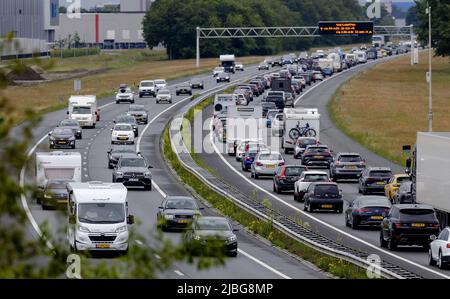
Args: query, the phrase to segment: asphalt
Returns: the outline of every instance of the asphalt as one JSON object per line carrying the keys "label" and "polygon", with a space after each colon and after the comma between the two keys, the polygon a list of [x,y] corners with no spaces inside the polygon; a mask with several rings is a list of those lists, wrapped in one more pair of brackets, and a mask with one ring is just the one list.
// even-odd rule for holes
{"label": "asphalt", "polygon": [[[317,278],[327,278],[328,276],[306,263],[290,256],[255,237],[242,229],[237,233],[240,252],[236,258],[228,258],[224,267],[212,268],[206,271],[200,271],[193,265],[185,263],[174,263],[170,270],[160,274],[162,278],[194,278],[217,279],[236,278],[259,279],[300,278],[304,279]],[[176,181],[162,159],[160,151],[160,139],[162,131],[171,118],[181,107],[189,102],[180,97],[174,97],[173,108],[163,112],[172,105],[166,104],[156,104],[154,98],[137,99],[136,104],[144,104],[149,112],[149,120],[155,118],[148,127],[141,139],[140,150],[153,167],[152,172],[153,178],[164,194],[173,195],[189,195],[188,191]],[[99,180],[108,182],[112,181],[112,170],[108,169],[106,153],[110,146],[110,129],[113,125],[114,118],[127,111],[128,104],[115,104],[113,96],[99,101],[101,108],[101,120],[95,129],[83,129],[83,139],[78,141],[75,150],[81,153],[83,161],[83,181]],[[128,197],[130,213],[136,216],[140,223],[136,228],[137,233],[144,237],[142,242],[152,247],[152,240],[156,230],[156,211],[163,198],[161,193],[153,189],[153,191],[129,190]],[[66,227],[66,218],[56,211],[43,211],[33,198],[27,198],[26,205],[31,211],[30,220],[41,226],[46,221],[55,235]],[[60,110],[45,115],[40,123],[33,130],[33,144],[37,143],[62,120],[66,117],[66,110]],[[34,179],[34,162],[32,158],[26,170],[25,183],[33,184]],[[204,79],[206,89],[211,88],[217,85],[210,74],[196,77]],[[237,79],[256,71],[256,67],[248,67],[245,72],[233,75],[232,80]],[[48,140],[44,139],[37,147],[36,151],[49,151]],[[166,233],[165,237],[175,242],[180,242],[180,233]],[[175,85],[188,80],[182,79],[168,83],[173,91]],[[30,234],[37,236],[36,232],[30,227]],[[212,210],[206,209],[205,214],[214,214]],[[22,127],[18,126],[12,133],[15,134]],[[145,126],[139,126],[140,134]]]}
{"label": "asphalt", "polygon": [[[223,159],[218,157],[217,153],[204,153],[199,153],[199,157],[222,178],[230,184],[235,186],[244,193],[260,200],[269,199],[272,203],[274,208],[287,215],[300,218],[303,222],[307,222],[313,230],[331,239],[342,243],[352,248],[379,255],[381,259],[392,263],[427,278],[450,278],[440,275],[441,273],[448,276],[449,272],[428,265],[427,252],[418,247],[404,247],[394,252],[390,252],[379,247],[379,231],[375,229],[365,229],[353,230],[345,226],[344,214],[322,213],[309,214],[303,211],[303,204],[293,201],[293,193],[275,194],[272,190],[273,184],[271,178],[255,180],[250,178],[250,173],[241,172],[240,162],[236,162],[235,158],[227,155],[222,155]],[[344,134],[334,125],[329,116],[327,106],[332,96],[341,85],[362,71],[371,68],[374,63],[363,65],[331,78],[318,85],[313,85],[303,92],[296,104],[296,107],[318,108],[321,115],[320,124],[320,138],[322,143],[328,145],[335,153],[344,152],[359,152],[366,161],[369,166],[390,166],[394,173],[400,173],[404,171],[401,166],[395,164],[375,154],[362,146]],[[358,196],[357,181],[340,181],[339,185],[343,192],[344,200],[348,203]],[[300,160],[295,160],[291,154],[283,154],[287,164],[301,164]],[[202,115],[205,122],[212,113],[212,107],[207,107]],[[205,129],[202,133],[203,138],[208,140],[209,130]],[[252,105],[257,105],[261,99],[257,99]],[[384,61],[376,61],[376,65]]]}

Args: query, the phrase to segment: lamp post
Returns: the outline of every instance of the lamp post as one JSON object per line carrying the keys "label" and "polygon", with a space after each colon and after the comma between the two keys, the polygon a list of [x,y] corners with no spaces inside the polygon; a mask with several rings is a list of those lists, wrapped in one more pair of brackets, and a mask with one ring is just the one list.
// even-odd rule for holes
{"label": "lamp post", "polygon": [[431,33],[432,28],[431,23],[431,7],[427,2],[427,6],[426,13],[428,14],[429,20],[429,45],[428,43],[429,51],[429,70],[427,76],[427,80],[429,84],[429,103],[428,122],[428,131],[431,132],[433,131],[432,125],[433,121],[432,99],[432,46],[431,37],[432,31]]}

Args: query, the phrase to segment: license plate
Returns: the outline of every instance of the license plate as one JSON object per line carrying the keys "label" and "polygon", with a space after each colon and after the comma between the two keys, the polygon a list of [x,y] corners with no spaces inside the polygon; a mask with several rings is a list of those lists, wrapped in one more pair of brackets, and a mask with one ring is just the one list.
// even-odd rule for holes
{"label": "license plate", "polygon": [[187,219],[182,219],[178,220],[178,224],[179,223],[185,224],[189,222],[189,220]]}
{"label": "license plate", "polygon": [[420,228],[425,227],[425,224],[423,223],[414,223],[410,226],[415,227],[419,227]]}
{"label": "license plate", "polygon": [[272,169],[276,168],[275,167],[275,165],[268,165],[265,167]]}
{"label": "license plate", "polygon": [[383,185],[386,183],[382,181],[380,182],[375,183],[378,185]]}
{"label": "license plate", "polygon": [[371,219],[374,220],[381,220],[384,218],[381,216],[371,216]]}
{"label": "license plate", "polygon": [[96,244],[96,248],[105,249],[106,249],[110,248],[110,244]]}
{"label": "license plate", "polygon": [[333,205],[329,204],[325,204],[320,206],[325,209],[329,209],[333,208]]}
{"label": "license plate", "polygon": [[66,144],[66,141],[58,141],[58,144]]}
{"label": "license plate", "polygon": [[57,203],[63,204],[61,203],[67,203],[67,199],[62,199],[64,200],[57,200]]}
{"label": "license plate", "polygon": [[135,178],[130,178],[129,181],[134,182],[140,181],[138,180],[140,179]]}
{"label": "license plate", "polygon": [[356,166],[345,166],[346,169],[356,169]]}
{"label": "license plate", "polygon": [[122,140],[126,140],[129,138],[125,137],[120,137],[117,139]]}
{"label": "license plate", "polygon": [[319,159],[323,158],[323,156],[314,156],[314,158]]}

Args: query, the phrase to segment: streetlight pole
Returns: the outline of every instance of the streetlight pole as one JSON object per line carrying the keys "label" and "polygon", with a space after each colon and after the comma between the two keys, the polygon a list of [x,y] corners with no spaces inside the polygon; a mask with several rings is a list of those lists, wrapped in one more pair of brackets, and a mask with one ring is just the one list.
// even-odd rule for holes
{"label": "streetlight pole", "polygon": [[196,68],[199,68],[200,66],[200,29],[198,26],[196,29]]}
{"label": "streetlight pole", "polygon": [[429,70],[427,78],[428,79],[429,87],[429,104],[428,123],[428,131],[431,132],[433,131],[432,122],[433,124],[433,120],[432,99],[432,42],[431,37],[432,33],[431,18],[431,6],[427,3],[428,6],[426,12],[428,14],[429,18],[429,45],[428,43],[429,51]]}

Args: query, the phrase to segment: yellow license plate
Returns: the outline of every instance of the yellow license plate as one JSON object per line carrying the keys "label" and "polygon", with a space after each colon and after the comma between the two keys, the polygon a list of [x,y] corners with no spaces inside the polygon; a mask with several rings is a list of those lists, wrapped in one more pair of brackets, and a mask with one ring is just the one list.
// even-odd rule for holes
{"label": "yellow license plate", "polygon": [[381,216],[372,216],[371,219],[376,220],[381,220],[384,218]]}
{"label": "yellow license plate", "polygon": [[325,204],[320,206],[325,209],[329,209],[333,208],[333,205],[329,204]]}
{"label": "yellow license plate", "polygon": [[314,158],[319,159],[323,158],[323,156],[314,156]]}
{"label": "yellow license plate", "polygon": [[265,167],[272,169],[276,168],[275,167],[275,165],[268,165]]}
{"label": "yellow license plate", "polygon": [[122,140],[126,140],[129,138],[125,137],[120,137],[117,139]]}
{"label": "yellow license plate", "polygon": [[96,248],[105,249],[106,249],[110,248],[110,244],[98,244],[97,243]]}
{"label": "yellow license plate", "polygon": [[58,144],[66,144],[66,141],[58,141]]}
{"label": "yellow license plate", "polygon": [[415,227],[419,227],[420,228],[425,227],[425,224],[423,223],[414,223],[410,226]]}
{"label": "yellow license plate", "polygon": [[67,203],[67,200],[57,200],[57,203],[62,203],[60,204],[64,203]]}
{"label": "yellow license plate", "polygon": [[356,167],[354,166],[347,166],[344,168],[349,169],[356,169]]}
{"label": "yellow license plate", "polygon": [[380,185],[384,185],[386,183],[384,182],[377,182],[376,184]]}
{"label": "yellow license plate", "polygon": [[189,222],[189,220],[187,219],[181,219],[177,222],[182,223],[184,224]]}

